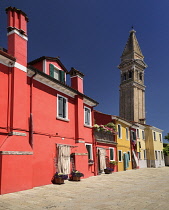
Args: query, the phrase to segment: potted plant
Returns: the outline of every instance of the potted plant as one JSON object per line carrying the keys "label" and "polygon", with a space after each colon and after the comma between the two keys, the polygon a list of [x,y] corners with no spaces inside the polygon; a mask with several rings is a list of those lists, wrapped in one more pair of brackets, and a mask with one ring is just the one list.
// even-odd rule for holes
{"label": "potted plant", "polygon": [[114,166],[118,164],[118,162],[116,161],[111,160],[110,163],[111,164]]}
{"label": "potted plant", "polygon": [[89,159],[88,162],[89,165],[93,165],[94,163],[95,162],[91,159]]}
{"label": "potted plant", "polygon": [[56,184],[64,184],[64,180],[67,180],[68,179],[68,175],[63,173],[60,173],[56,172],[54,176],[55,185]]}
{"label": "potted plant", "polygon": [[79,181],[81,180],[79,179],[85,175],[79,171],[75,170],[74,169],[71,173],[71,180],[74,181]]}
{"label": "potted plant", "polygon": [[104,169],[105,174],[110,174],[115,170],[113,168],[107,167],[108,168]]}

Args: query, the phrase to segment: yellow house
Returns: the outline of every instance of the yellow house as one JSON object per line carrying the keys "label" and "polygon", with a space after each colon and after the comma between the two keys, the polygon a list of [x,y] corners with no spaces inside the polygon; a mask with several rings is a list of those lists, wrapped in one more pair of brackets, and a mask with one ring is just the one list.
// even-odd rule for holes
{"label": "yellow house", "polygon": [[[130,128],[132,125],[132,124],[125,120],[117,116],[112,116],[112,120],[113,119],[116,126],[117,132],[118,132],[117,139],[117,148],[118,166],[118,171],[130,170],[132,169],[131,156],[130,138]],[[128,163],[127,165],[126,163],[126,159],[127,157],[129,161],[127,161]]]}
{"label": "yellow house", "polygon": [[147,168],[147,153],[146,148],[145,133],[145,126],[141,124],[137,123],[134,124],[137,126],[136,131],[137,144],[137,148],[138,158],[139,168]]}
{"label": "yellow house", "polygon": [[145,124],[146,130],[145,128],[145,133],[146,141],[145,139],[146,144],[147,158],[147,166],[150,167],[161,167],[165,166],[164,159],[163,151],[163,147],[162,130],[152,126],[146,125]]}

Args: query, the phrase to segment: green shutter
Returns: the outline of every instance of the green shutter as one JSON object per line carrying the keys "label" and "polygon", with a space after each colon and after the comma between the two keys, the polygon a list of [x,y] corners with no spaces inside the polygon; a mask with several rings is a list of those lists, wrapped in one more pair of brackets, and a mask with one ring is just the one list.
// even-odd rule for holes
{"label": "green shutter", "polygon": [[49,64],[50,70],[50,76],[54,78],[54,65],[53,64]]}
{"label": "green shutter", "polygon": [[65,83],[65,72],[63,71],[59,71],[59,80],[64,83]]}

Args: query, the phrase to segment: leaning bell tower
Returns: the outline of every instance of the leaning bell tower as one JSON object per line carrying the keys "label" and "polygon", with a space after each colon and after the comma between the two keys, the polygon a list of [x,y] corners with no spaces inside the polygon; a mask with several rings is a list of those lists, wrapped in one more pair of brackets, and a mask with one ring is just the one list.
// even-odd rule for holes
{"label": "leaning bell tower", "polygon": [[127,120],[136,122],[145,123],[146,118],[145,115],[145,94],[144,75],[144,71],[147,66],[144,61],[144,57],[139,46],[135,33],[137,32],[133,29],[130,32],[130,34],[127,42],[121,57],[121,62],[119,66],[117,67],[119,68],[121,73],[120,94],[120,111],[119,116]]}

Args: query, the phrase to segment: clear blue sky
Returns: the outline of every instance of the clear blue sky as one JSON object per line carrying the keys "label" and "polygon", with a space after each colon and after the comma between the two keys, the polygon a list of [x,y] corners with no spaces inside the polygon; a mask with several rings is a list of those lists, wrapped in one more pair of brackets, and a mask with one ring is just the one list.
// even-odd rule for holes
{"label": "clear blue sky", "polygon": [[7,48],[6,27],[6,19],[5,8],[9,6],[17,7],[25,12],[29,16],[28,31],[29,40],[28,43],[28,62],[44,55],[54,57],[59,55],[62,62],[69,71],[72,66],[85,74],[84,83],[85,94],[99,102],[97,110],[108,114],[119,115],[119,95],[120,73],[117,67],[120,62],[120,57],[127,41],[132,24],[136,31],[136,35],[147,65],[149,65],[145,72],[146,98],[146,113],[147,123],[164,130],[163,136],[169,131],[169,125],[168,121],[169,117],[169,84],[168,80],[169,72],[169,0],[163,0],[105,0],[31,0],[27,1],[21,0],[0,0],[0,46]]}

